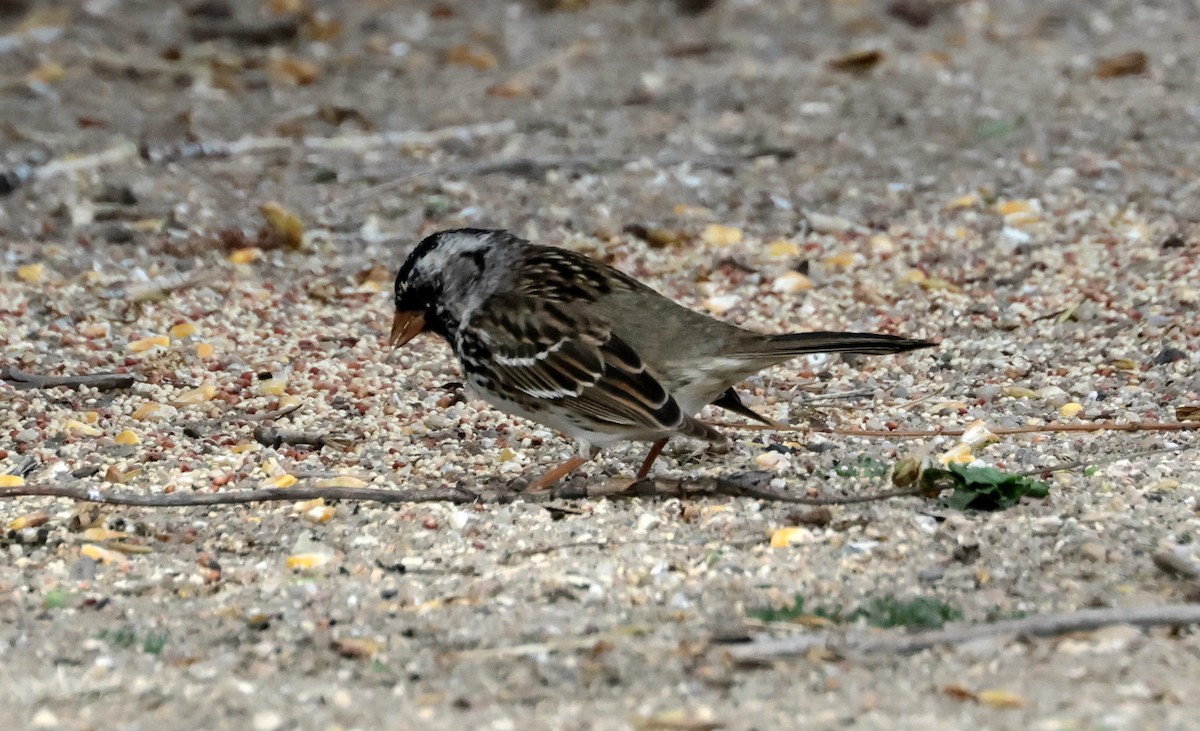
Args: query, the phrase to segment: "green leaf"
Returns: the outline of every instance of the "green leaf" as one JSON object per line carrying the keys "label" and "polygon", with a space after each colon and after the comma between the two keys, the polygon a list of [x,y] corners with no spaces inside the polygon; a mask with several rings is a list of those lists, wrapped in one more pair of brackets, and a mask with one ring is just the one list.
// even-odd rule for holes
{"label": "green leaf", "polygon": [[976,467],[952,463],[946,468],[927,468],[922,474],[922,483],[930,489],[943,489],[950,488],[954,491],[943,499],[945,506],[959,510],[981,510],[990,511],[1003,510],[1017,505],[1023,497],[1042,499],[1049,495],[1049,485],[1026,476],[1009,474],[992,467]]}
{"label": "green leaf", "polygon": [[1026,120],[1023,115],[1011,120],[991,120],[981,123],[977,129],[977,136],[980,141],[984,141],[1008,136],[1025,126]]}
{"label": "green leaf", "polygon": [[854,614],[852,618],[863,617],[870,625],[883,628],[902,627],[913,629],[936,629],[942,627],[946,622],[963,618],[960,610],[940,600],[920,597],[909,600],[901,600],[892,595],[887,595],[867,600]]}
{"label": "green leaf", "polygon": [[47,591],[43,601],[44,608],[48,610],[66,608],[71,604],[74,598],[74,593],[58,586]]}
{"label": "green leaf", "polygon": [[110,646],[118,648],[126,648],[130,647],[135,643],[137,639],[135,631],[130,627],[121,627],[114,630],[102,629],[97,638],[107,641]]}
{"label": "green leaf", "polygon": [[142,647],[143,651],[149,654],[157,655],[161,653],[166,644],[168,637],[167,633],[163,632],[162,633],[150,631],[146,635],[143,640]]}

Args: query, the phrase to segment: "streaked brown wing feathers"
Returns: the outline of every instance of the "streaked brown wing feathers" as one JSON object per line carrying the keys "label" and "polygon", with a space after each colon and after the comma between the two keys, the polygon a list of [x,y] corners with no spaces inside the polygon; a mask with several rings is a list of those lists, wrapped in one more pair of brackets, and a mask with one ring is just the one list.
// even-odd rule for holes
{"label": "streaked brown wing feathers", "polygon": [[600,422],[624,427],[635,426],[651,431],[674,431],[685,421],[678,405],[646,367],[636,352],[610,330],[606,322],[589,313],[583,303],[552,301],[512,294],[493,296],[476,315],[477,331],[490,333],[486,347],[491,356],[481,366],[493,372],[498,389],[504,384],[528,397],[550,400]]}

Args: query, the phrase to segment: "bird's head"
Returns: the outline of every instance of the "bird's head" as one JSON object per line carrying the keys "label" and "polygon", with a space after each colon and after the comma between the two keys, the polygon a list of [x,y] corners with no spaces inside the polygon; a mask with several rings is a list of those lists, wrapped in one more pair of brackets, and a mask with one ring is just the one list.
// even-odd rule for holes
{"label": "bird's head", "polygon": [[504,232],[480,229],[455,229],[434,233],[422,240],[412,251],[401,266],[396,277],[394,295],[395,313],[389,340],[392,347],[402,346],[417,335],[427,330],[448,338],[465,315],[491,292],[499,275],[495,263],[512,237]]}

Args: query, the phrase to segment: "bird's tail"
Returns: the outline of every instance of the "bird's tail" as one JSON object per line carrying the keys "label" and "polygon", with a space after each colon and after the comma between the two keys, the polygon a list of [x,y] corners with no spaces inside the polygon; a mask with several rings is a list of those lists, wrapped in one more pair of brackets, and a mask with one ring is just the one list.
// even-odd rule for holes
{"label": "bird's tail", "polygon": [[[935,342],[883,334],[822,331],[773,335],[763,342],[761,357],[786,358],[807,354],[831,352],[882,355],[891,354],[935,346]],[[758,352],[747,355],[760,355]]]}

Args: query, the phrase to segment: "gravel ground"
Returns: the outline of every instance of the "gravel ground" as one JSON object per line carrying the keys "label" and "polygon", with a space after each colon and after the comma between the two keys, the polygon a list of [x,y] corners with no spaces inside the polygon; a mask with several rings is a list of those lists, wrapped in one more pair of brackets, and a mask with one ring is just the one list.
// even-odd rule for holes
{"label": "gravel ground", "polygon": [[[1176,408],[1200,404],[1200,104],[1198,59],[1183,52],[1200,33],[1194,2],[727,1],[694,15],[666,2],[425,3],[376,1],[235,3],[172,4],[111,0],[64,4],[0,0],[0,242],[0,366],[53,375],[117,371],[138,377],[130,389],[0,388],[0,474],[24,472],[28,482],[178,494],[308,484],[503,491],[561,459],[571,447],[549,431],[490,410],[457,389],[458,369],[444,344],[424,337],[398,353],[384,350],[391,276],[411,245],[433,229],[490,225],[601,257],[690,305],[760,330],[861,329],[941,339],[940,349],[891,358],[798,360],[745,383],[746,402],[776,419],[844,428],[889,429],[1176,420]],[[1,501],[0,718],[7,728],[643,728],[1199,728],[1200,634],[1121,626],[1032,642],[1001,638],[903,656],[809,657],[747,669],[729,662],[726,642],[822,630],[755,618],[800,596],[812,607],[849,609],[883,596],[936,598],[972,622],[1053,611],[1184,602],[1190,589],[1150,562],[1156,550],[1195,558],[1200,480],[1194,432],[1050,433],[1006,437],[965,452],[954,438],[890,439],[736,430],[733,448],[720,454],[674,444],[657,467],[660,476],[688,479],[768,470],[774,490],[793,495],[859,495],[887,487],[875,466],[950,453],[1016,472],[1082,459],[1095,467],[1054,474],[1049,498],[991,514],[955,512],[916,497],[838,507],[813,524],[798,506],[747,498],[646,498],[476,505],[282,502],[188,510],[102,507],[43,497]],[[610,449],[571,484],[593,490],[629,480],[645,445]],[[326,446],[262,445],[253,432],[263,426],[332,438]],[[298,217],[264,231],[260,205]]]}

